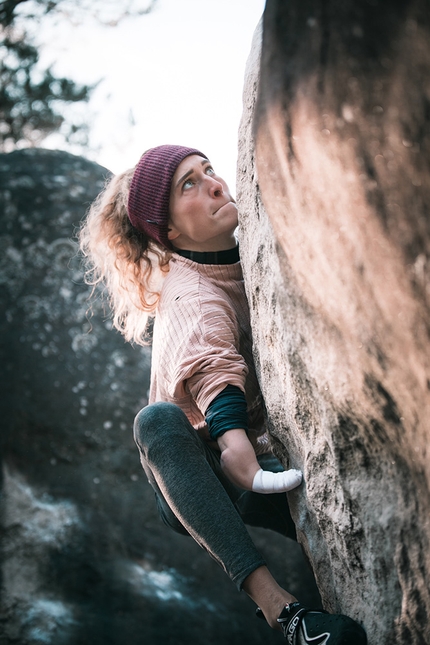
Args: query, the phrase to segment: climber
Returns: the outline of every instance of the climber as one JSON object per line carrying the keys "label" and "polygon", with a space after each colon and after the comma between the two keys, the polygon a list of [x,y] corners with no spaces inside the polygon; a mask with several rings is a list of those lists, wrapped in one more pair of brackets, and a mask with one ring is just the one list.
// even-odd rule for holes
{"label": "climber", "polygon": [[159,513],[165,523],[179,533],[190,535],[219,563],[239,589],[243,589],[257,604],[257,615],[266,619],[270,626],[282,631],[290,644],[365,645],[366,637],[362,628],[353,619],[306,608],[276,582],[250,537],[244,523],[269,528],[295,540],[296,535],[285,492],[300,485],[303,473],[297,468],[286,470],[272,454],[264,427],[264,408],[253,362],[249,315],[236,240],[237,208],[225,182],[217,175],[206,156],[197,149],[166,145],[145,151],[135,168],[113,178],[92,206],[80,232],[81,248],[87,260],[87,278],[92,284],[105,283],[111,299],[114,324],[128,340],[141,344],[147,343],[148,323],[154,317],[151,381],[149,403],[135,418],[134,433],[144,471],[154,490]]}

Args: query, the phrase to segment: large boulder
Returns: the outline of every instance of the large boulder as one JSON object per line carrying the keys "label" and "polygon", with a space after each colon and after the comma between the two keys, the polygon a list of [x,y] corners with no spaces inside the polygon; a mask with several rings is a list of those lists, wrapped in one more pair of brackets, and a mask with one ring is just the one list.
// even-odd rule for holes
{"label": "large boulder", "polygon": [[272,440],[283,460],[303,469],[306,483],[289,496],[301,543],[308,554],[326,609],[347,613],[365,625],[371,645],[422,645],[430,643],[430,353],[429,336],[430,166],[430,16],[426,1],[338,0],[329,4],[321,0],[308,3],[267,0],[264,17],[261,62],[258,33],[248,65],[239,146],[238,181],[241,253],[251,310],[256,361],[269,416]]}
{"label": "large boulder", "polygon": [[[0,626],[0,644],[139,645],[206,643],[251,644],[277,642],[277,635],[254,617],[251,600],[239,593],[218,566],[190,539],[166,528],[158,516],[151,487],[147,484],[132,437],[133,415],[145,404],[149,380],[150,348],[132,348],[112,328],[100,298],[89,309],[89,288],[85,285],[75,235],[81,219],[109,175],[105,168],[61,151],[25,150],[0,156],[1,231],[0,244],[1,367],[1,432],[3,471],[1,504],[2,552],[2,576]],[[285,538],[256,529],[253,536],[284,584],[297,594],[307,592],[309,603],[318,598],[310,573],[302,580],[303,561],[298,545],[291,544],[288,557],[284,556]]]}

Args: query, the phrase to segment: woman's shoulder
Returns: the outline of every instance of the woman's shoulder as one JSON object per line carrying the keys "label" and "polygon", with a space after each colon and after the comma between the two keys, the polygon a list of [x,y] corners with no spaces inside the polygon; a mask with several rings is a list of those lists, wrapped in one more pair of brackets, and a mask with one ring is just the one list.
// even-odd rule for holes
{"label": "woman's shoulder", "polygon": [[209,320],[215,316],[227,316],[230,320],[234,315],[233,308],[227,295],[222,288],[207,277],[204,272],[200,272],[184,263],[172,263],[168,274],[165,279],[161,293],[158,307],[157,316],[166,319],[177,319],[182,317],[188,319],[192,327],[201,322]]}
{"label": "woman's shoulder", "polygon": [[195,299],[200,299],[202,303],[218,297],[225,298],[226,294],[222,287],[216,279],[208,273],[206,266],[198,264],[180,256],[175,256],[170,260],[169,267],[169,272],[165,279],[161,293],[161,298],[166,302],[172,300],[176,301],[180,299],[183,301]]}
{"label": "woman's shoulder", "polygon": [[164,281],[161,292],[161,302],[165,304],[172,302],[183,301],[198,298],[201,288],[201,277],[199,273],[188,266],[187,264],[178,262],[173,257],[169,264],[169,272]]}

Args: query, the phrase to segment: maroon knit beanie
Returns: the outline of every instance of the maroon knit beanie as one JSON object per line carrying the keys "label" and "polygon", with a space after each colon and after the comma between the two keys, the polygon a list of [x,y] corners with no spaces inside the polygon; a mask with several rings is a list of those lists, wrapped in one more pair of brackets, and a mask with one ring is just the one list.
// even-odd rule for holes
{"label": "maroon knit beanie", "polygon": [[144,153],[137,165],[131,182],[128,203],[128,216],[130,221],[135,228],[168,249],[173,249],[172,245],[168,238],[169,204],[172,179],[177,168],[183,159],[194,154],[205,157],[203,153],[195,149],[176,145],[162,145],[149,150]]}

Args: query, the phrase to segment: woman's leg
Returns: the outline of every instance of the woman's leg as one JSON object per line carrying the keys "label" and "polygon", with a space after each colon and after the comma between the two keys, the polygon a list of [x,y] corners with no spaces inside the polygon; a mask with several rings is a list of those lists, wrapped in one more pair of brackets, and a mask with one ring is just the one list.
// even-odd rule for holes
{"label": "woman's leg", "polygon": [[[157,494],[160,509],[166,522],[176,529],[190,534],[223,568],[239,588],[244,590],[260,607],[268,623],[276,629],[280,629],[290,642],[308,642],[330,637],[330,641],[339,645],[366,645],[366,636],[361,626],[346,616],[332,615],[310,610],[297,603],[295,598],[277,584],[255,547],[234,504],[241,494],[223,475],[216,455],[197,434],[179,408],[171,404],[159,403],[147,407],[137,415],[135,425],[135,439],[140,451],[142,464]],[[277,497],[261,495],[260,497]]]}
{"label": "woman's leg", "polygon": [[253,543],[233,502],[242,493],[222,474],[217,456],[198,435],[183,412],[175,405],[167,403],[155,403],[143,409],[136,417],[134,429],[135,440],[139,448],[142,464],[155,491],[160,493],[157,500],[164,521],[177,531],[182,526],[222,567],[241,590],[245,579],[255,570],[266,564]]}

